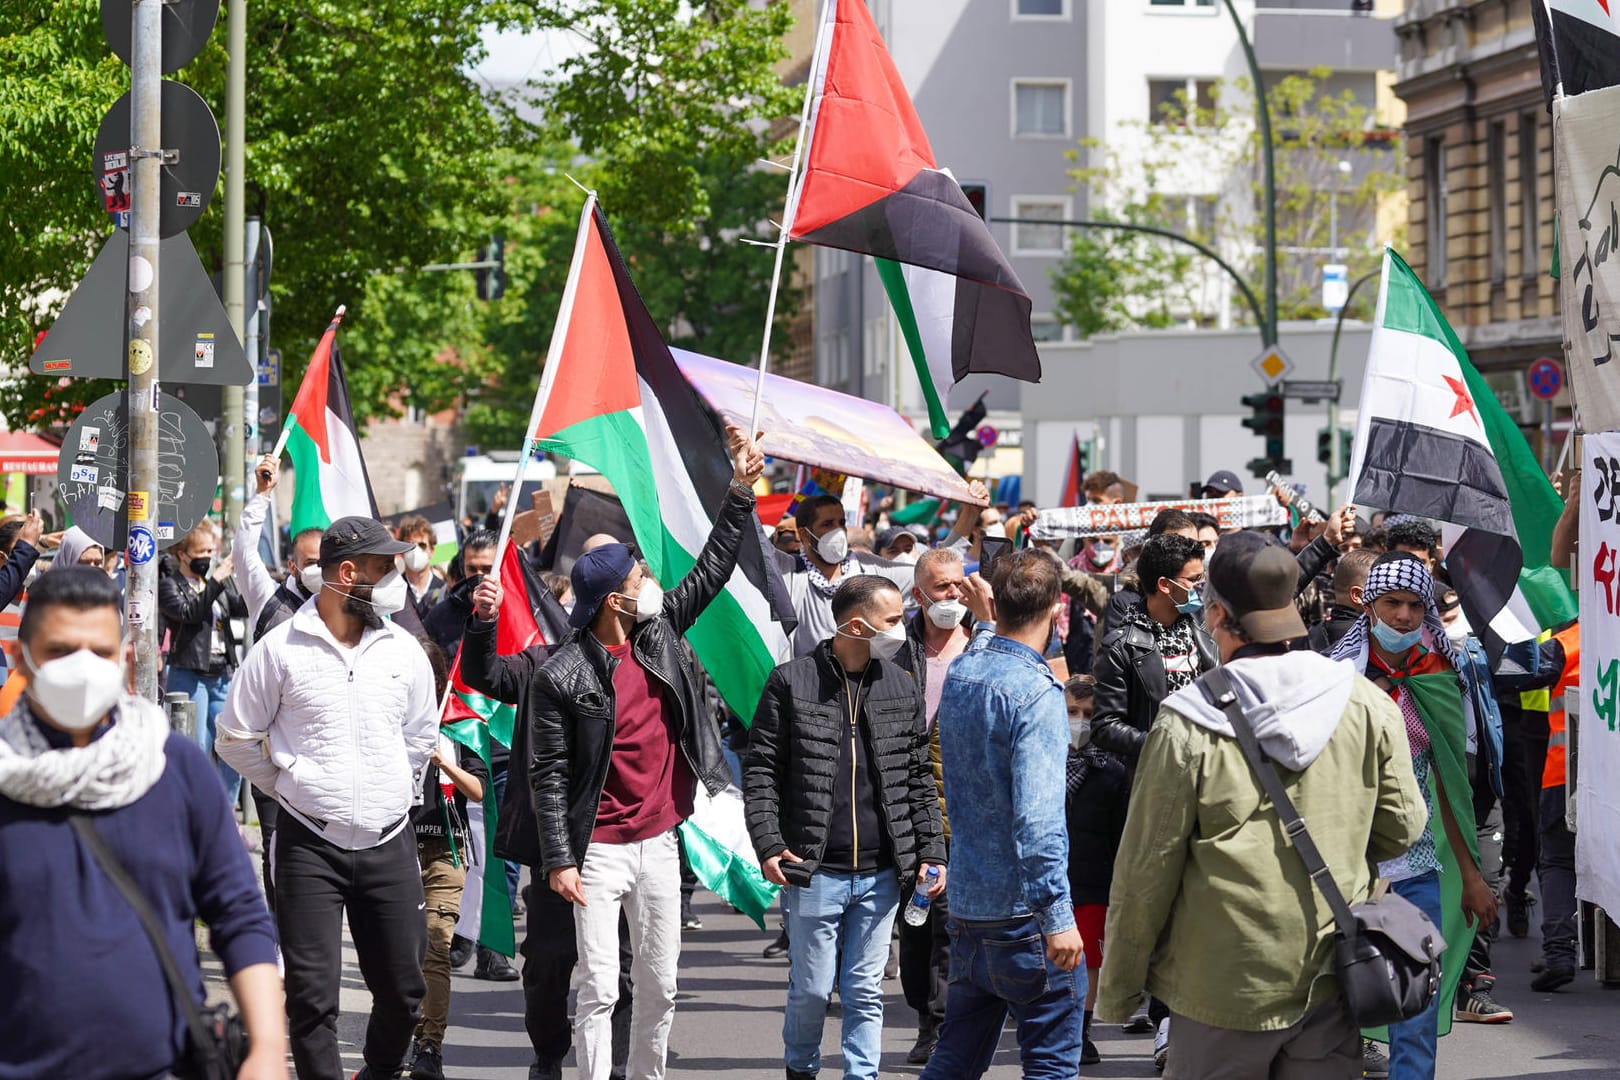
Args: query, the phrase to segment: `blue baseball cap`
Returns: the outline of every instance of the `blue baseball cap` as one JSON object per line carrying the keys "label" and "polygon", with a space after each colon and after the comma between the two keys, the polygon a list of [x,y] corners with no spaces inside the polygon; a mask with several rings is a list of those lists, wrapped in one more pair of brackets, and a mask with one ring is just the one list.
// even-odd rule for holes
{"label": "blue baseball cap", "polygon": [[621,543],[603,545],[581,555],[572,568],[570,576],[575,602],[569,621],[573,628],[582,629],[592,622],[606,598],[619,590],[635,565],[635,559],[628,546]]}

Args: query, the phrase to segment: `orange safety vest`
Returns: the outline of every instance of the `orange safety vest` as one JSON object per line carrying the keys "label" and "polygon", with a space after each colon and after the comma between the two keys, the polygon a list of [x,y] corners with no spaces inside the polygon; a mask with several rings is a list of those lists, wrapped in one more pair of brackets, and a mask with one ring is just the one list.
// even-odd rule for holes
{"label": "orange safety vest", "polygon": [[1562,645],[1565,655],[1565,665],[1558,682],[1551,690],[1552,700],[1556,707],[1549,712],[1549,739],[1541,785],[1543,789],[1565,786],[1567,774],[1567,727],[1563,696],[1570,684],[1578,683],[1580,674],[1579,651],[1579,625],[1578,621],[1553,636]]}

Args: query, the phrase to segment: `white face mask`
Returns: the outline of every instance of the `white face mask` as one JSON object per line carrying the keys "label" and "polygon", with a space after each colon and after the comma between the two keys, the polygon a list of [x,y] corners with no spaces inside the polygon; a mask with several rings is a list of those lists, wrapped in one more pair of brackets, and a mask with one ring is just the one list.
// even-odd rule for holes
{"label": "white face mask", "polygon": [[841,527],[830,530],[817,539],[815,545],[816,555],[828,564],[841,564],[848,554],[848,543],[846,530]]}
{"label": "white face mask", "polygon": [[1007,534],[1005,524],[1001,522],[997,522],[983,527],[983,535],[987,537],[1000,538],[1006,538]]}
{"label": "white face mask", "polygon": [[369,601],[364,597],[353,598],[369,602],[378,614],[388,616],[398,612],[403,609],[408,597],[408,586],[402,574],[396,568],[380,579],[370,588]]}
{"label": "white face mask", "polygon": [[322,570],[318,563],[314,563],[301,570],[298,575],[299,581],[306,593],[313,596],[321,590],[323,582]]}
{"label": "white face mask", "polygon": [[657,616],[661,611],[664,594],[659,584],[649,577],[644,577],[635,597],[627,597],[635,606],[635,619],[637,623],[645,622]]}
{"label": "white face mask", "polygon": [[967,613],[967,609],[964,603],[958,600],[940,600],[929,605],[926,611],[928,619],[938,628],[947,630],[955,628],[961,624]]}
{"label": "white face mask", "polygon": [[67,731],[80,732],[93,728],[104,718],[123,693],[126,681],[123,663],[102,658],[87,648],[37,666],[24,645],[22,654],[32,672],[27,689],[28,696],[51,723]]}
{"label": "white face mask", "polygon": [[908,637],[903,623],[880,631],[876,631],[869,637],[848,633],[841,627],[836,630],[837,635],[868,642],[872,656],[881,660],[890,660],[905,644]]}
{"label": "white face mask", "polygon": [[427,568],[431,558],[430,553],[418,546],[413,546],[410,550],[404,553],[402,557],[405,569],[412,573],[419,573]]}
{"label": "white face mask", "polygon": [[895,553],[891,561],[904,564],[915,565],[918,557],[914,549]]}

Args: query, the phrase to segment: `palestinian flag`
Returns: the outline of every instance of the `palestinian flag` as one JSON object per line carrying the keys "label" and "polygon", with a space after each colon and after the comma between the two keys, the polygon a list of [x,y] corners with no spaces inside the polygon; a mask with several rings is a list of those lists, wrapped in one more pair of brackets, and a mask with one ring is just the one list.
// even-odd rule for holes
{"label": "palestinian flag", "polygon": [[1077,433],[1072,438],[1071,446],[1068,456],[1059,506],[1064,507],[1078,506],[1082,499],[1081,489],[1084,477],[1080,446]]}
{"label": "palestinian flag", "polygon": [[[594,197],[589,197],[582,214],[579,235],[537,402],[531,442],[547,451],[592,465],[608,479],[619,497],[652,576],[671,590],[689,573],[713,528],[713,515],[723,503],[733,473],[720,424],[681,373],[632,282]],[[685,635],[725,702],[740,717],[751,720],[766,678],[779,660],[791,657],[792,610],[762,529],[750,519],[732,579]],[[775,891],[748,860],[739,802],[726,813],[728,827],[682,824],[689,857],[705,885],[747,912],[768,902]]]}
{"label": "palestinian flag", "polygon": [[1575,604],[1565,573],[1550,566],[1551,533],[1563,506],[1515,422],[1506,414],[1417,276],[1394,251],[1386,248],[1383,275],[1359,411],[1350,475],[1356,479],[1355,503],[1437,519],[1462,530],[1447,548],[1447,566],[1467,617],[1495,660],[1506,645],[1533,639],[1542,627],[1556,626],[1575,616]]}
{"label": "palestinian flag", "polygon": [[[468,871],[457,932],[507,957],[515,956],[515,936],[505,862],[494,854],[499,809],[493,784],[488,784],[481,805],[469,806],[470,852],[461,854]],[[542,587],[515,545],[506,545],[499,578],[506,592],[496,627],[496,652],[510,656],[536,643],[559,640],[567,619],[547,590]],[[516,707],[475,692],[461,679],[459,652],[450,671],[449,690],[441,715],[441,732],[453,741],[468,747],[489,766],[493,741],[510,748]],[[550,635],[540,626],[542,620],[549,624]]]}
{"label": "palestinian flag", "polygon": [[1620,83],[1620,21],[1617,0],[1532,0],[1531,7],[1540,56],[1542,79],[1549,106],[1555,97],[1577,95]]}
{"label": "palestinian flag", "polygon": [[335,335],[343,315],[341,307],[313,352],[281,436],[284,447],[291,453],[295,472],[295,489],[289,524],[292,536],[308,528],[325,529],[335,520],[352,515],[378,517],[353,418],[347,384]]}
{"label": "palestinian flag", "polygon": [[1040,363],[1030,328],[1031,300],[953,176],[939,167],[908,94],[863,0],[826,0],[813,65],[804,167],[786,213],[791,238],[874,256],[927,400],[934,437],[942,439],[950,427],[947,408],[950,388],[969,373],[992,373],[1033,382],[1040,379]]}

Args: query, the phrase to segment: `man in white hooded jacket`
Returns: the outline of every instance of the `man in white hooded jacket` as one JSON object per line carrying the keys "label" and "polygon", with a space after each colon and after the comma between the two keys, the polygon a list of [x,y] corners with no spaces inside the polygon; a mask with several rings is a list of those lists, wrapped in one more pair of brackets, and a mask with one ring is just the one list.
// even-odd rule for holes
{"label": "man in white hooded jacket", "polygon": [[232,687],[219,727],[218,754],[252,783],[275,796],[283,810],[272,857],[293,1059],[301,1080],[340,1080],[345,1075],[336,1035],[340,983],[342,914],[346,908],[359,962],[373,999],[361,1080],[396,1077],[408,1049],[425,989],[421,968],[426,941],[422,886],[409,814],[438,735],[434,679],[426,654],[414,637],[385,618],[405,605],[407,587],[396,561],[408,549],[375,520],[351,516],[332,523],[321,542],[322,589],[289,620],[275,627],[250,651]]}

